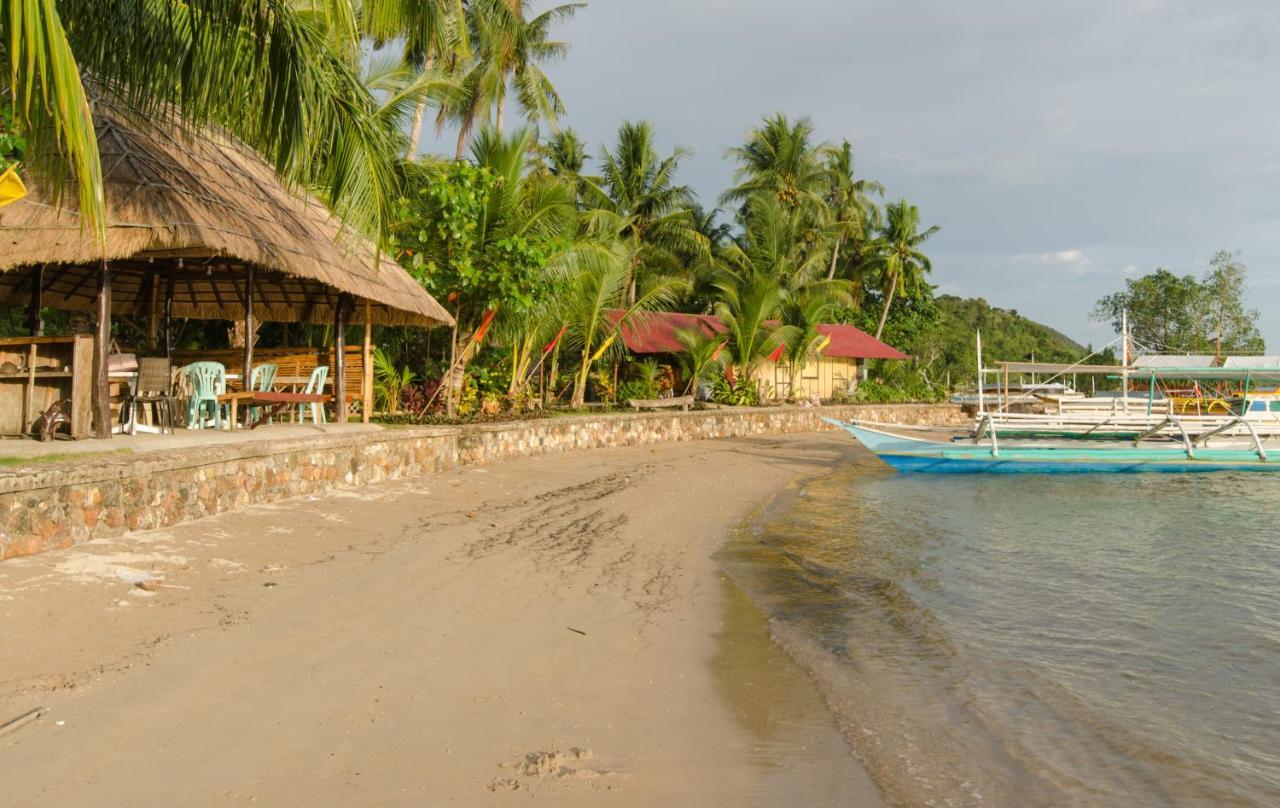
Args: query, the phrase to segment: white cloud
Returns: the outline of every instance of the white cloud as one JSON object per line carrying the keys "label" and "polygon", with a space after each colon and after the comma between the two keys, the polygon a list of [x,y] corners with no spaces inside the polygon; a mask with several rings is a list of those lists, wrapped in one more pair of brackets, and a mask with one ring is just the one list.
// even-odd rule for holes
{"label": "white cloud", "polygon": [[1092,262],[1080,248],[1046,252],[1021,254],[1012,256],[1010,260],[1016,263],[1063,267],[1082,271],[1092,266]]}

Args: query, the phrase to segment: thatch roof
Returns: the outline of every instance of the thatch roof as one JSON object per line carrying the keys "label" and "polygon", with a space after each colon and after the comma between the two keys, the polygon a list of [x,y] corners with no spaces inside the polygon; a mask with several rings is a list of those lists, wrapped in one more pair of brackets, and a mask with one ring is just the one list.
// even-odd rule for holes
{"label": "thatch roof", "polygon": [[[234,319],[240,316],[246,264],[254,264],[256,272],[255,314],[260,321],[332,323],[338,292],[358,298],[349,322],[364,322],[363,300],[371,301],[371,319],[377,324],[432,325],[452,323],[450,315],[402,268],[384,256],[376,265],[371,244],[346,232],[321,203],[286,190],[268,164],[252,150],[223,133],[194,134],[178,122],[145,121],[98,90],[91,97],[105,184],[107,220],[105,255],[113,269],[113,313],[146,314],[152,310],[154,287],[162,300],[165,278],[174,278],[174,317]],[[44,306],[88,312],[95,303],[97,266],[105,251],[81,225],[73,187],[64,193],[62,206],[55,205],[46,188],[28,178],[30,196],[0,211],[0,301],[27,302],[34,270],[44,265]]]}

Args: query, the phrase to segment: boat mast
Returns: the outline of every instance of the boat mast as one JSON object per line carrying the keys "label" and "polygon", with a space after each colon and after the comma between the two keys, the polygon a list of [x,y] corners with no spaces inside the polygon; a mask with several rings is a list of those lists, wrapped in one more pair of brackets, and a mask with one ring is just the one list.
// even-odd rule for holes
{"label": "boat mast", "polygon": [[983,358],[981,334],[980,329],[976,329],[976,346],[978,377],[978,417],[981,418],[984,414],[984,391],[985,375],[983,367]]}
{"label": "boat mast", "polygon": [[1129,342],[1127,316],[1127,309],[1122,310],[1122,389],[1121,393],[1122,411],[1127,415],[1129,411],[1128,393],[1129,373]]}

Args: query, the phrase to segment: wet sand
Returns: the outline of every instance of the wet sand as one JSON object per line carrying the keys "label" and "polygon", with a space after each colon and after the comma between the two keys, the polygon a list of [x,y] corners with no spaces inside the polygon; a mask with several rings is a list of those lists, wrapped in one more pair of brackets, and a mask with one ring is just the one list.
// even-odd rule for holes
{"label": "wet sand", "polygon": [[42,718],[0,738],[5,805],[500,805],[880,805],[879,797],[806,675],[769,641],[763,615],[725,576],[712,556],[731,530],[777,491],[839,459],[852,445],[834,434],[689,443],[549,456],[266,506],[0,565],[0,724],[35,707],[47,708]]}

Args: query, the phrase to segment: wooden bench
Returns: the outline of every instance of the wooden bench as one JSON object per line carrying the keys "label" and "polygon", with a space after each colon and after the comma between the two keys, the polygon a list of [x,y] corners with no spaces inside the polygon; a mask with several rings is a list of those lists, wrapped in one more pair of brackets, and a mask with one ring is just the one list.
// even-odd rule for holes
{"label": "wooden bench", "polygon": [[686,411],[693,405],[695,399],[691,396],[681,396],[661,399],[645,400],[633,399],[628,402],[631,407],[635,410],[654,409],[667,409],[679,407],[681,410]]}

